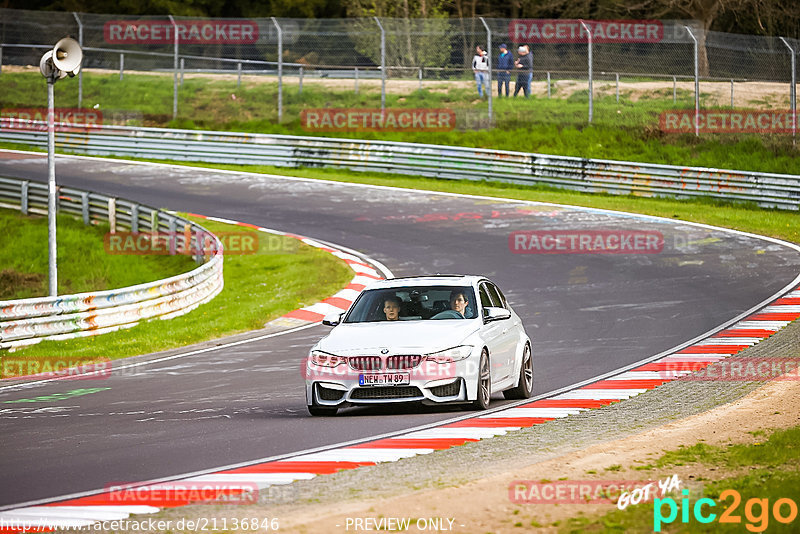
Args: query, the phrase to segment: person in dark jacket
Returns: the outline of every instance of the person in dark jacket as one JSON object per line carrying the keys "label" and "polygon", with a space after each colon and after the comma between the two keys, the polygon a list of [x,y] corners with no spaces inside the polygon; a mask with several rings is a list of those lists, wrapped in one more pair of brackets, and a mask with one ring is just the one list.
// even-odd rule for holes
{"label": "person in dark jacket", "polygon": [[533,62],[529,47],[526,45],[521,45],[518,50],[519,56],[515,63],[515,66],[518,72],[515,87],[514,96],[516,97],[520,89],[523,89],[526,99],[530,96],[533,71]]}
{"label": "person in dark jacket", "polygon": [[509,91],[511,71],[514,67],[512,54],[508,52],[507,45],[504,43],[499,46],[500,52],[497,65],[498,73],[498,96],[503,97],[503,87],[505,87],[505,96],[509,97]]}

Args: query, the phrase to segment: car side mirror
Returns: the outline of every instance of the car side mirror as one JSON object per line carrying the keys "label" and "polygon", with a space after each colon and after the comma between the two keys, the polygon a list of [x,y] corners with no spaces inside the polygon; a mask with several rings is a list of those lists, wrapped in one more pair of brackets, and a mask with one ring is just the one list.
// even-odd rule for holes
{"label": "car side mirror", "polygon": [[498,307],[485,307],[483,310],[484,323],[492,322],[493,321],[509,319],[511,315],[510,311],[504,308]]}
{"label": "car side mirror", "polygon": [[342,318],[345,313],[335,313],[324,316],[322,323],[324,325],[334,327],[341,323]]}

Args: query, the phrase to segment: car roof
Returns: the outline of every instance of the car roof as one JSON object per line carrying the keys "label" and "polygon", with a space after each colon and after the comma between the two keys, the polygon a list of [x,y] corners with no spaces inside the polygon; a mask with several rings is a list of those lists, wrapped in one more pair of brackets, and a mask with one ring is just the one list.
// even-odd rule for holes
{"label": "car roof", "polygon": [[455,285],[461,286],[475,284],[479,281],[485,279],[485,277],[476,275],[440,274],[434,275],[401,277],[384,280],[380,280],[369,284],[365,289],[395,288],[395,287],[418,286]]}

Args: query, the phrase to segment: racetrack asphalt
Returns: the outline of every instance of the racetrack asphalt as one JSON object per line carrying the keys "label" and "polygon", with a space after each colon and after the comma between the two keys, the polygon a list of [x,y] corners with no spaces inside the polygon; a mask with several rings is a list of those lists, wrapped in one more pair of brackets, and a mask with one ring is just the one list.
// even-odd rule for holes
{"label": "racetrack asphalt", "polygon": [[[575,208],[318,181],[96,159],[58,157],[58,184],[87,189],[160,207],[232,219],[324,240],[358,250],[388,266],[398,276],[437,273],[476,273],[491,277],[503,290],[533,339],[536,395],[556,390],[638,361],[681,344],[733,318],[776,293],[794,279],[800,269],[800,254],[794,249],[745,235],[673,221]],[[310,418],[306,412],[301,366],[308,349],[328,328],[316,326],[293,333],[149,365],[101,380],[61,381],[24,388],[0,389],[0,507],[98,489],[111,485],[154,479],[297,452],[433,423],[464,414],[455,407],[353,408],[334,418]],[[521,254],[510,251],[509,236],[514,231],[582,232],[633,231],[659,232],[664,238],[663,251],[644,254]],[[0,175],[46,181],[46,159],[39,155],[0,152]],[[65,392],[79,388],[110,388],[90,394],[49,402],[15,403],[11,401]]]}

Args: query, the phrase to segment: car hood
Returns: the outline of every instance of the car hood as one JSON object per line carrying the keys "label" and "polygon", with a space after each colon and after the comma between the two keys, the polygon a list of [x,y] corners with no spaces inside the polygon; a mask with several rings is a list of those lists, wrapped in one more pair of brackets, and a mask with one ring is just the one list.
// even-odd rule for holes
{"label": "car hood", "polygon": [[412,321],[342,324],[335,327],[331,333],[320,341],[316,348],[323,351],[342,356],[370,354],[378,354],[381,349],[389,349],[388,354],[425,354],[458,346],[481,327],[482,323],[479,319],[463,320],[456,319],[452,320]]}

